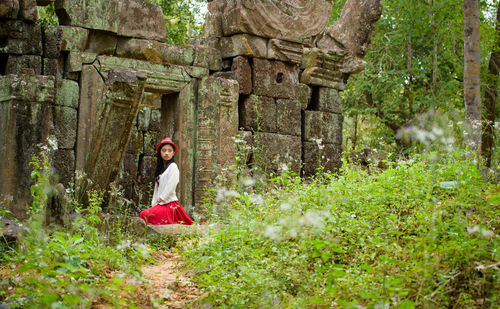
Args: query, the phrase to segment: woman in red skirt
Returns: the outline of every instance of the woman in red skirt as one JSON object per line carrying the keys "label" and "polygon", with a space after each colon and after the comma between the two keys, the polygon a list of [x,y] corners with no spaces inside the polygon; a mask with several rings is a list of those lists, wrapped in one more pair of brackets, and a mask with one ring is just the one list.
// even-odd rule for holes
{"label": "woman in red skirt", "polygon": [[157,159],[157,165],[155,173],[155,184],[153,196],[151,204],[151,208],[141,211],[139,217],[143,219],[148,224],[158,225],[171,224],[180,224],[191,225],[193,221],[186,213],[180,205],[175,192],[179,179],[179,170],[174,160],[174,156],[178,149],[177,145],[174,144],[171,139],[167,137],[156,145]]}

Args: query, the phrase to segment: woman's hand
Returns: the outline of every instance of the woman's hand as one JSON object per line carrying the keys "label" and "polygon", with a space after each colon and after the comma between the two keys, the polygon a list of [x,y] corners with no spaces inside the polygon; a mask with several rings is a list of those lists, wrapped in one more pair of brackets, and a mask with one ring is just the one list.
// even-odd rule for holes
{"label": "woman's hand", "polygon": [[163,203],[166,201],[164,199],[160,198],[158,198],[158,203]]}

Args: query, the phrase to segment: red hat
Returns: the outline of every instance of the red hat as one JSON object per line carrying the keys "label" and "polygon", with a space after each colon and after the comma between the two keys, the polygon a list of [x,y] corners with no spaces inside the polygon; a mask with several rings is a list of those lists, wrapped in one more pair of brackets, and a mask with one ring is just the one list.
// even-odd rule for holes
{"label": "red hat", "polygon": [[165,137],[161,142],[157,144],[155,148],[156,150],[156,152],[158,152],[161,146],[165,144],[169,144],[173,146],[174,150],[174,155],[178,150],[178,146],[174,143],[173,142],[169,137]]}

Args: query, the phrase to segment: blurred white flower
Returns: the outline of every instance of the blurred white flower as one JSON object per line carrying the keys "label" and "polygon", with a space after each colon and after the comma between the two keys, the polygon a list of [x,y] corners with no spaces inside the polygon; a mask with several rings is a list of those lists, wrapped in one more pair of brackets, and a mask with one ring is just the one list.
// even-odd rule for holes
{"label": "blurred white flower", "polygon": [[269,238],[277,241],[281,239],[281,237],[279,234],[281,230],[281,228],[277,226],[276,226],[271,225],[267,226],[264,232],[264,235]]}
{"label": "blurred white flower", "polygon": [[258,194],[251,194],[249,197],[251,202],[258,205],[262,205],[264,203],[264,199],[263,199],[262,195]]}

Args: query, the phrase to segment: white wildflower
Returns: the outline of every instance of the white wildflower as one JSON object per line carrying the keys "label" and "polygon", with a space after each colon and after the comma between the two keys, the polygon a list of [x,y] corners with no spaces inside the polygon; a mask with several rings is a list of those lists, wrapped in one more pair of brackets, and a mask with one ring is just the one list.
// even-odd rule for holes
{"label": "white wildflower", "polygon": [[280,238],[281,238],[279,234],[281,230],[281,228],[277,226],[270,225],[268,226],[267,226],[264,232],[264,235],[269,238],[275,240],[280,240]]}

